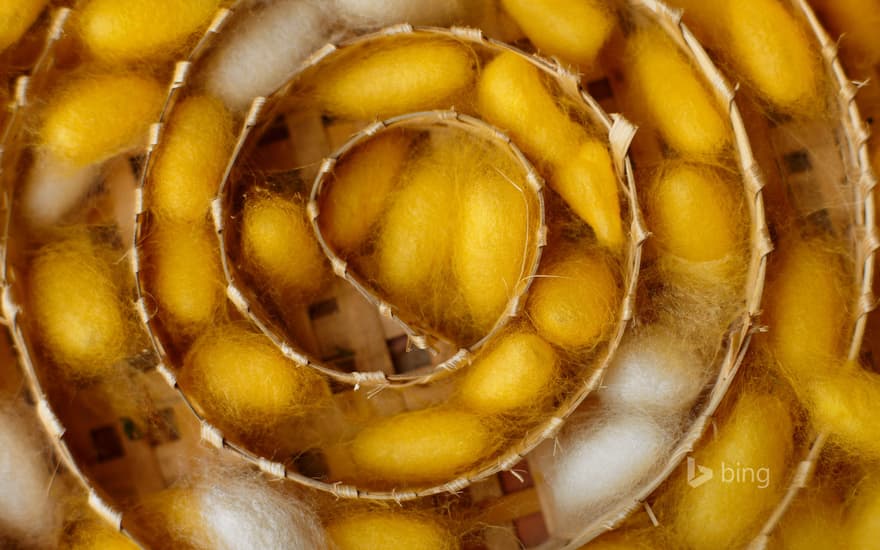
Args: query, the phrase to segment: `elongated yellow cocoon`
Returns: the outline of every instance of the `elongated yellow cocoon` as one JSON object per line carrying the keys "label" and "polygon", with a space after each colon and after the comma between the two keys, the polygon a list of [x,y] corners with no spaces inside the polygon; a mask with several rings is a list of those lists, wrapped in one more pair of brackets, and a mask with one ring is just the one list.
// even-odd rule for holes
{"label": "elongated yellow cocoon", "polygon": [[226,166],[233,139],[232,118],[220,101],[209,96],[193,96],[183,101],[176,109],[163,137],[153,169],[150,188],[152,207],[159,215],[180,222],[201,222],[205,220]]}
{"label": "elongated yellow cocoon", "polygon": [[165,95],[158,83],[151,79],[131,74],[111,75],[110,74],[82,76],[69,82],[52,95],[52,100],[44,111],[40,137],[43,144],[50,152],[77,165],[86,165],[102,161],[146,142],[148,128],[157,118]]}
{"label": "elongated yellow cocoon", "polygon": [[870,459],[880,459],[880,426],[877,422],[875,413],[877,404],[880,399],[880,375],[859,369],[856,365],[845,366],[841,364],[837,366],[834,373],[804,382],[808,408],[813,423],[818,430],[831,432],[830,440],[841,448],[858,456]]}
{"label": "elongated yellow cocoon", "polygon": [[240,325],[228,324],[204,333],[191,348],[185,359],[181,380],[186,391],[195,396],[200,405],[210,413],[217,416],[225,423],[241,429],[264,430],[284,420],[304,414],[326,400],[330,394],[326,382],[319,374],[307,367],[288,360],[264,335],[253,332]]}
{"label": "elongated yellow cocoon", "polygon": [[614,273],[605,258],[594,252],[572,251],[543,269],[532,287],[527,308],[528,314],[539,334],[552,343],[567,348],[586,348],[593,347],[609,334],[615,323],[620,299],[620,290]]}
{"label": "elongated yellow cocoon", "polygon": [[330,67],[320,72],[315,87],[315,94],[322,108],[332,115],[357,119],[382,119],[409,112],[452,107],[457,97],[471,85],[475,77],[476,60],[466,46],[451,40],[426,39],[404,40],[399,39],[368,52],[352,52]]}
{"label": "elongated yellow cocoon", "polygon": [[423,410],[403,413],[380,420],[368,426],[357,435],[351,445],[352,458],[364,473],[386,482],[404,483],[442,481],[464,471],[486,455],[493,446],[494,438],[489,429],[478,416],[461,411],[442,408],[432,408]]}
{"label": "elongated yellow cocoon", "polygon": [[79,12],[78,28],[81,39],[95,56],[101,59],[120,62],[138,59],[148,59],[152,61],[170,56],[183,48],[187,39],[201,28],[206,26],[220,4],[220,0],[89,0]]}
{"label": "elongated yellow cocoon", "polygon": [[363,145],[336,167],[329,189],[323,201],[320,222],[326,240],[340,252],[351,252],[365,242],[378,221],[399,175],[409,150],[410,141],[403,133],[387,132]]}
{"label": "elongated yellow cocoon", "polygon": [[394,511],[375,511],[342,517],[327,525],[327,532],[338,550],[404,549],[409,550],[454,550],[460,547],[458,541],[446,528],[427,517],[410,513]]}
{"label": "elongated yellow cocoon", "polygon": [[161,224],[149,238],[152,278],[150,290],[158,303],[160,317],[176,332],[188,335],[197,333],[213,321],[224,300],[224,282],[220,262],[218,245],[215,237],[206,225],[176,224]]}
{"label": "elongated yellow cocoon", "polygon": [[[694,466],[712,469],[714,475],[710,480],[701,479],[706,470],[694,469],[695,475],[689,485],[683,477],[678,479],[678,501],[673,511],[672,526],[678,539],[685,547],[697,550],[742,547],[764,520],[767,513],[777,502],[786,480],[785,472],[792,453],[793,424],[790,415],[790,404],[774,396],[746,390],[741,395],[730,416],[719,429],[716,438],[694,453]],[[693,480],[702,480],[700,484],[694,486]]]}
{"label": "elongated yellow cocoon", "polygon": [[843,547],[853,550],[873,550],[880,539],[880,481],[875,473],[866,478],[859,484],[856,494],[848,504],[843,530],[846,543]]}
{"label": "elongated yellow cocoon", "polygon": [[776,108],[784,112],[799,114],[817,114],[821,108],[823,91],[818,48],[808,38],[805,30],[779,0],[736,0],[726,4],[726,19],[730,40],[728,56],[741,74],[762,96]]}
{"label": "elongated yellow cocoon", "polygon": [[771,275],[766,293],[765,318],[769,328],[769,344],[779,366],[796,388],[801,386],[802,378],[826,374],[832,371],[843,357],[843,336],[846,332],[847,288],[837,257],[829,251],[828,244],[820,240],[790,240],[778,244]]}
{"label": "elongated yellow cocoon", "polygon": [[610,36],[615,24],[615,17],[606,3],[594,0],[553,0],[538,2],[527,0],[502,0],[502,5],[513,18],[533,44],[544,54],[557,57],[568,63],[585,67],[593,65],[600,50]]}
{"label": "elongated yellow cocoon", "polygon": [[129,326],[123,306],[123,299],[108,259],[112,252],[92,243],[85,232],[78,232],[72,237],[47,246],[40,250],[31,267],[28,283],[31,308],[37,331],[49,354],[68,375],[74,378],[92,378],[108,374],[114,363],[124,357]]}
{"label": "elongated yellow cocoon", "polygon": [[653,233],[658,248],[668,253],[690,261],[699,262],[719,260],[735,252],[741,246],[745,213],[741,196],[730,182],[718,171],[711,167],[673,162],[661,168],[658,176],[650,187],[647,203],[648,228]]}
{"label": "elongated yellow cocoon", "polygon": [[574,155],[577,148],[587,137],[585,129],[573,121],[562,109],[542,81],[540,70],[521,56],[512,52],[505,52],[500,54],[484,68],[477,86],[478,109],[484,119],[508,132],[518,146],[535,161],[545,162],[553,166],[563,165]]}
{"label": "elongated yellow cocoon", "polygon": [[502,165],[478,172],[470,183],[463,181],[459,220],[453,251],[454,273],[462,296],[476,325],[486,332],[493,326],[505,310],[511,297],[516,293],[526,269],[528,236],[530,223],[528,199],[523,188],[515,182],[523,180],[508,161],[507,166]]}
{"label": "elongated yellow cocoon", "polygon": [[[866,66],[874,65],[880,61],[880,35],[877,31],[880,26],[880,0],[812,0],[810,3],[817,12],[834,38],[841,36],[840,45],[843,53],[849,62]],[[847,66],[848,71],[853,70]]]}
{"label": "elongated yellow cocoon", "polygon": [[768,546],[769,550],[825,550],[833,548],[845,548],[844,542],[845,536],[842,523],[843,503],[828,490],[818,489],[807,489],[800,494],[783,517],[775,531]]}
{"label": "elongated yellow cocoon", "polygon": [[600,244],[618,252],[623,246],[625,237],[623,232],[618,191],[618,182],[613,170],[612,161],[606,145],[596,140],[588,139],[579,146],[571,159],[560,167],[550,181],[552,189],[559,193],[575,213],[592,227]]}
{"label": "elongated yellow cocoon", "polygon": [[49,0],[4,0],[0,5],[0,52],[19,40],[35,21]]}
{"label": "elongated yellow cocoon", "polygon": [[327,280],[329,274],[326,261],[315,238],[304,208],[300,203],[282,197],[260,194],[247,198],[244,208],[241,239],[244,257],[256,273],[264,276],[275,289],[284,293],[305,294],[317,291]]}
{"label": "elongated yellow cocoon", "polygon": [[709,156],[716,155],[729,144],[732,132],[713,95],[690,62],[658,27],[636,33],[627,43],[627,57],[629,61],[626,65],[628,84],[638,102],[646,112],[648,125],[655,126],[668,145],[686,155]]}
{"label": "elongated yellow cocoon", "polygon": [[119,531],[111,527],[109,523],[102,520],[94,519],[77,523],[73,530],[66,535],[62,547],[68,550],[139,550],[138,546]]}
{"label": "elongated yellow cocoon", "polygon": [[549,387],[558,374],[556,353],[550,345],[538,336],[530,333],[514,333],[504,337],[496,346],[479,357],[468,369],[461,383],[459,395],[463,406],[480,413],[489,414],[500,414],[531,406],[540,406],[541,400],[553,388]]}

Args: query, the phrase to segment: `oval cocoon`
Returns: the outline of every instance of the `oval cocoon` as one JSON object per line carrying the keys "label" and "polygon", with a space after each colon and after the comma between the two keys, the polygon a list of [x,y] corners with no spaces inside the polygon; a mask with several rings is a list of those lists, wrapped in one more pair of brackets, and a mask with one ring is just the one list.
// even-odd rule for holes
{"label": "oval cocoon", "polygon": [[328,243],[341,252],[350,252],[365,242],[378,221],[400,173],[409,150],[409,140],[402,132],[385,132],[360,147],[336,167],[331,184],[323,201],[320,222],[322,231]]}
{"label": "oval cocoon", "polygon": [[880,425],[876,422],[874,411],[880,397],[880,375],[872,372],[861,370],[858,366],[837,364],[834,373],[819,378],[806,380],[802,384],[806,387],[807,403],[813,424],[817,430],[830,432],[830,441],[846,451],[865,459],[880,459]]}
{"label": "oval cocoon", "polygon": [[284,198],[267,194],[260,194],[246,199],[242,221],[241,235],[244,258],[256,273],[266,277],[275,290],[283,293],[306,294],[317,291],[328,279],[327,263],[314,236],[311,224],[307,221],[305,209],[300,203]]}
{"label": "oval cocoon", "polygon": [[499,343],[469,366],[461,383],[459,396],[463,406],[471,410],[486,414],[497,414],[514,411],[521,408],[539,406],[541,401],[552,389],[551,384],[558,375],[556,354],[552,346],[536,335],[528,333],[513,333],[502,338]]}
{"label": "oval cocoon", "polygon": [[4,0],[0,5],[0,52],[19,40],[36,20],[49,0]]}
{"label": "oval cocoon", "polygon": [[31,265],[28,288],[33,319],[42,342],[51,357],[73,378],[92,378],[108,374],[114,363],[125,356],[129,325],[123,306],[124,302],[107,257],[111,252],[91,243],[84,231],[72,237],[42,248]]}
{"label": "oval cocoon", "polygon": [[185,389],[197,398],[200,405],[208,411],[220,417],[226,423],[242,429],[263,430],[283,420],[304,414],[329,397],[329,390],[324,379],[313,370],[288,360],[264,335],[252,332],[240,325],[228,324],[202,334],[185,357],[182,375]]}
{"label": "oval cocoon", "polygon": [[[332,115],[356,119],[383,119],[410,112],[452,107],[458,95],[471,85],[475,77],[476,60],[468,48],[455,41],[443,39],[416,39],[402,40],[398,38],[368,52],[353,51],[319,73],[315,87],[315,94],[322,108]],[[357,55],[356,62],[351,56]]]}
{"label": "oval cocoon", "polygon": [[668,145],[686,155],[709,156],[717,154],[729,144],[732,132],[719,107],[714,96],[690,62],[659,28],[637,32],[627,43],[627,57],[629,61],[626,65],[628,84],[651,125],[655,126]]}
{"label": "oval cocoon", "polygon": [[330,538],[339,550],[405,549],[410,550],[454,550],[459,548],[458,541],[447,529],[436,522],[424,516],[402,512],[373,511],[343,517],[329,523],[326,528]]}
{"label": "oval cocoon", "polygon": [[731,184],[712,168],[696,165],[672,163],[662,169],[650,187],[647,203],[648,228],[653,232],[658,248],[668,253],[690,261],[698,262],[719,260],[734,252],[739,248],[745,223],[743,201]]}
{"label": "oval cocoon", "polygon": [[155,161],[150,182],[151,205],[158,215],[180,222],[203,222],[206,218],[224,172],[233,142],[232,118],[220,101],[209,96],[192,96],[178,105],[164,134]]}
{"label": "oval cocoon", "polygon": [[152,264],[151,285],[150,291],[158,302],[160,317],[178,332],[188,335],[195,334],[213,321],[224,300],[224,281],[216,239],[208,227],[201,225],[160,223],[148,242]]}
{"label": "oval cocoon", "polygon": [[543,54],[558,57],[568,63],[586,68],[594,63],[600,50],[610,35],[615,25],[615,18],[607,4],[593,0],[553,0],[538,2],[527,0],[502,0],[502,5],[513,18],[529,39]]}
{"label": "oval cocoon", "polygon": [[549,265],[534,282],[527,307],[528,315],[540,335],[552,343],[567,348],[582,348],[595,346],[609,334],[615,323],[620,299],[620,290],[615,276],[606,259],[595,253],[576,251],[567,254]]}
{"label": "oval cocoon", "polygon": [[107,60],[122,61],[145,59],[156,61],[158,56],[167,57],[181,50],[189,37],[207,24],[220,5],[220,0],[90,0],[80,9],[78,21],[78,28],[81,39],[96,57]]}
{"label": "oval cocoon", "polygon": [[52,99],[43,113],[40,138],[45,148],[55,155],[78,165],[86,165],[102,161],[146,142],[148,128],[158,117],[165,95],[158,83],[151,79],[131,74],[100,74],[79,77],[67,83],[51,95]]}
{"label": "oval cocoon", "polygon": [[466,470],[491,451],[495,438],[479,417],[466,412],[441,408],[431,408],[423,410],[401,413],[372,423],[358,434],[351,444],[352,457],[357,465],[367,474],[387,482],[431,482],[450,478]]}

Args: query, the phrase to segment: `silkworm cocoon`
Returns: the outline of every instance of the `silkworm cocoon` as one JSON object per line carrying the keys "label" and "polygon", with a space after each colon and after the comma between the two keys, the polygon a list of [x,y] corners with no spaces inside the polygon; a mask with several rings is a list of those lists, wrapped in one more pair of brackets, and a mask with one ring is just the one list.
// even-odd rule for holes
{"label": "silkworm cocoon", "polygon": [[5,0],[0,7],[0,52],[1,52],[20,39],[35,21],[49,0]]}
{"label": "silkworm cocoon", "polygon": [[567,348],[588,348],[596,345],[609,334],[615,323],[620,294],[616,276],[605,258],[594,252],[570,251],[544,269],[533,284],[527,306],[528,315],[540,335],[552,343]]}
{"label": "silkworm cocoon", "polygon": [[81,76],[68,82],[52,95],[52,99],[44,111],[40,133],[40,139],[44,148],[53,155],[80,166],[96,163],[133,148],[146,142],[148,127],[157,119],[165,94],[157,82],[152,79],[132,74],[99,74]]}
{"label": "silkworm cocoon", "polygon": [[866,65],[874,65],[880,61],[880,33],[876,32],[880,24],[880,0],[814,0],[810,2],[829,30],[833,37],[841,36],[840,45],[844,54],[855,63]]}
{"label": "silkworm cocoon", "polygon": [[505,52],[500,54],[483,69],[477,85],[477,97],[478,109],[484,119],[508,132],[518,146],[535,161],[545,162],[553,166],[564,165],[575,153],[579,144],[587,139],[586,130],[576,123],[564,112],[542,80],[540,70],[521,56],[512,52]]}
{"label": "silkworm cocoon", "polygon": [[843,353],[842,339],[848,306],[845,280],[839,267],[839,260],[824,241],[818,240],[790,240],[779,243],[772,268],[775,272],[769,279],[765,303],[766,322],[770,328],[768,343],[781,370],[799,387],[801,378],[828,373],[838,363]]}
{"label": "silkworm cocoon", "polygon": [[0,494],[0,541],[6,533],[22,541],[48,547],[56,535],[60,516],[57,505],[50,492],[53,471],[47,460],[47,447],[38,434],[42,433],[39,427],[26,416],[35,414],[8,402],[0,401],[0,485],[3,489]]}
{"label": "silkworm cocoon", "polygon": [[78,522],[75,526],[65,537],[62,547],[71,550],[139,550],[139,546],[105,521],[96,518]]}
{"label": "silkworm cocoon", "polygon": [[551,186],[566,202],[577,215],[591,226],[599,243],[614,251],[621,250],[624,240],[618,193],[618,182],[613,170],[611,158],[606,145],[596,140],[588,139],[575,150],[574,155],[569,161],[559,167],[550,181]]}
{"label": "silkworm cocoon", "polygon": [[653,232],[657,247],[663,251],[683,259],[695,262],[720,260],[733,253],[741,246],[744,221],[743,199],[733,185],[714,169],[704,166],[673,162],[663,167],[648,190],[647,209],[648,228]]}
{"label": "silkworm cocoon", "polygon": [[91,243],[87,234],[83,231],[59,242],[48,245],[39,251],[31,266],[28,284],[31,309],[36,329],[47,352],[63,371],[72,378],[90,379],[108,374],[114,363],[125,356],[129,327],[122,296],[107,257],[113,252]]}
{"label": "silkworm cocoon", "polygon": [[220,4],[218,0],[89,0],[81,9],[78,15],[78,29],[81,40],[97,58],[113,61],[128,61],[138,59],[155,59],[172,55],[182,49],[187,39],[201,28],[206,26]]}
{"label": "silkworm cocoon", "polygon": [[493,448],[496,437],[478,416],[467,412],[442,408],[432,408],[423,410],[406,412],[374,422],[362,430],[351,443],[351,454],[356,464],[364,473],[386,482],[410,483],[417,482],[435,482],[449,479],[462,472],[488,454]]}
{"label": "silkworm cocoon", "polygon": [[[790,413],[790,404],[775,396],[747,390],[742,392],[730,416],[719,427],[717,436],[693,454],[694,466],[711,469],[714,477],[695,487],[686,483],[684,478],[678,478],[676,488],[679,498],[670,523],[677,537],[686,547],[694,549],[740,548],[755,532],[771,508],[776,505],[787,476],[787,467],[791,457],[794,428]],[[752,477],[730,479],[730,469],[734,469],[734,477],[738,467],[742,473],[749,467]],[[704,475],[705,470],[697,468],[695,480]]]}
{"label": "silkworm cocoon", "polygon": [[475,78],[476,59],[467,47],[455,41],[443,39],[430,39],[402,40],[398,39],[366,52],[353,51],[318,73],[314,93],[322,108],[331,115],[355,119],[382,119],[410,112],[452,107],[457,97],[471,85]]}
{"label": "silkworm cocoon", "polygon": [[625,495],[649,474],[668,449],[672,439],[652,418],[638,414],[625,414],[601,418],[587,418],[567,428],[557,444],[563,450],[554,454],[554,442],[545,443],[538,451],[533,461],[533,469],[540,473],[546,486],[547,505],[553,512],[554,521],[562,534],[577,534],[587,516]]}
{"label": "silkworm cocoon", "polygon": [[351,252],[365,242],[378,221],[386,205],[386,200],[394,186],[409,152],[410,140],[401,132],[385,132],[359,148],[336,167],[331,184],[323,201],[320,222],[325,239],[336,249],[343,252]]}
{"label": "silkworm cocoon", "polygon": [[712,93],[701,79],[695,68],[670,39],[659,28],[636,32],[627,42],[627,78],[630,89],[647,115],[649,124],[655,126],[667,145],[685,155],[708,156],[716,155],[729,145],[732,131]]}
{"label": "silkworm cocoon", "polygon": [[188,97],[176,108],[165,132],[153,167],[149,190],[151,197],[151,206],[159,215],[175,221],[197,223],[205,220],[225,169],[233,142],[232,118],[220,101],[208,95]]}
{"label": "silkworm cocoon", "polygon": [[465,0],[436,0],[429,2],[424,2],[420,0],[335,0],[335,4],[340,16],[351,26],[386,26],[399,23],[408,23],[412,25],[425,25],[444,26],[458,22],[467,12],[473,2]]}
{"label": "silkworm cocoon", "polygon": [[583,67],[589,67],[593,65],[601,49],[609,37],[615,25],[615,17],[607,3],[594,0],[552,0],[538,3],[527,0],[502,0],[502,5],[541,53],[559,58],[565,62]]}
{"label": "silkworm cocoon", "polygon": [[812,114],[820,109],[823,90],[818,52],[799,23],[779,0],[739,0],[726,5],[726,22],[729,34],[729,57],[744,79],[752,85],[763,98],[780,111],[796,114]]}
{"label": "silkworm cocoon", "polygon": [[487,332],[504,312],[512,296],[518,291],[528,256],[528,232],[531,228],[528,198],[524,189],[523,178],[518,176],[512,163],[498,162],[488,169],[484,169],[473,175],[473,180],[462,185],[459,216],[453,249],[453,267],[458,288],[476,325]]}
{"label": "silkworm cocoon", "polygon": [[353,515],[348,515],[332,521],[326,527],[328,536],[339,550],[369,550],[383,548],[397,548],[411,550],[457,550],[459,546],[458,540],[450,531],[437,522],[423,515],[394,511],[368,511]]}
{"label": "silkworm cocoon", "polygon": [[195,334],[213,321],[224,300],[224,284],[216,238],[205,225],[160,223],[149,239],[152,279],[149,290],[158,303],[161,319],[174,328],[174,332],[189,335]]}
{"label": "silkworm cocoon", "polygon": [[522,408],[540,406],[541,400],[552,390],[551,385],[558,375],[558,360],[553,347],[536,335],[522,332],[505,335],[496,346],[479,357],[467,370],[461,383],[459,397],[464,407],[483,414],[497,414],[515,411]]}
{"label": "silkworm cocoon", "polygon": [[861,370],[856,366],[848,366],[838,365],[835,373],[805,382],[807,404],[813,424],[818,430],[831,432],[830,440],[842,448],[858,456],[874,459],[880,459],[880,426],[876,421],[876,404],[880,398],[880,375],[870,372]]}
{"label": "silkworm cocoon", "polygon": [[230,109],[237,111],[246,110],[255,97],[268,95],[284,83],[304,59],[329,39],[329,18],[321,2],[305,0],[281,0],[263,4],[240,15],[228,36],[205,61],[203,81],[206,89],[209,93],[222,99]]}
{"label": "silkworm cocoon", "polygon": [[282,293],[307,294],[317,291],[327,280],[329,273],[325,259],[315,238],[304,208],[300,203],[281,197],[264,194],[259,194],[246,199],[242,220],[241,236],[244,258],[254,271],[264,277]]}
{"label": "silkworm cocoon", "polygon": [[324,402],[329,394],[326,381],[313,370],[288,360],[264,335],[252,332],[240,325],[228,324],[203,333],[190,350],[185,358],[182,375],[185,389],[197,398],[200,405],[227,423],[237,427],[258,430],[277,424],[281,421],[302,415]]}
{"label": "silkworm cocoon", "polygon": [[57,223],[80,202],[97,182],[99,169],[94,165],[81,167],[74,165],[41,149],[36,151],[34,163],[26,179],[20,204],[24,216],[33,227],[43,227]]}
{"label": "silkworm cocoon", "polygon": [[603,403],[615,409],[635,409],[658,415],[669,415],[688,410],[697,399],[705,381],[704,363],[690,344],[666,329],[658,329],[629,337],[619,348],[598,393]]}
{"label": "silkworm cocoon", "polygon": [[863,480],[859,485],[855,495],[847,504],[847,509],[844,522],[844,537],[845,543],[842,547],[854,550],[869,550],[876,547],[877,542],[880,538],[880,484],[875,474]]}
{"label": "silkworm cocoon", "polygon": [[848,548],[844,543],[845,535],[842,523],[842,503],[827,490],[803,490],[788,509],[775,530],[768,546],[769,550],[824,550],[834,548]]}

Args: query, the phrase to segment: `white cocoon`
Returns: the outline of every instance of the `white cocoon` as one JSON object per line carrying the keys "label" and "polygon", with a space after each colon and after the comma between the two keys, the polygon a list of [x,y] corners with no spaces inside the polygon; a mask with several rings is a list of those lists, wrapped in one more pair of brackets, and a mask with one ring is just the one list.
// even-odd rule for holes
{"label": "white cocoon", "polygon": [[81,202],[98,179],[99,165],[91,165],[83,167],[75,166],[43,150],[37,150],[33,165],[27,177],[22,195],[21,204],[25,218],[32,227],[43,227],[57,223],[74,207]]}
{"label": "white cocoon", "polygon": [[280,0],[270,3],[256,2],[252,10],[241,15],[235,26],[207,60],[203,75],[206,90],[223,100],[231,110],[241,111],[247,109],[255,97],[268,95],[283,84],[309,55],[329,40],[331,20],[321,3],[307,0]]}
{"label": "white cocoon", "polygon": [[59,512],[49,490],[52,482],[52,472],[48,463],[45,443],[39,436],[41,430],[29,416],[34,415],[20,406],[0,401],[0,533],[22,542],[39,545],[49,545],[58,532]]}
{"label": "white cocoon", "polygon": [[599,512],[613,501],[623,498],[645,479],[662,460],[673,438],[648,416],[637,414],[623,414],[602,418],[591,414],[566,427],[557,443],[549,441],[541,445],[530,460],[532,470],[540,481],[539,493],[544,504],[553,510],[548,515],[552,520],[552,530],[555,535],[572,536],[584,527],[585,518]]}
{"label": "white cocoon", "polygon": [[667,331],[661,329],[631,336],[619,348],[608,370],[598,394],[604,404],[613,409],[639,409],[651,414],[674,414],[689,409],[695,401],[704,385],[705,370],[700,357],[684,341]]}
{"label": "white cocoon", "polygon": [[301,502],[289,496],[280,494],[272,489],[260,478],[252,477],[244,479],[225,476],[203,490],[200,499],[200,510],[203,521],[211,540],[207,546],[215,550],[309,550],[328,547],[320,521],[311,509]]}
{"label": "white cocoon", "polygon": [[459,22],[466,12],[469,4],[475,4],[475,0],[429,0],[335,0],[341,17],[351,27],[367,26],[372,27],[406,23],[414,25],[424,25],[445,26]]}

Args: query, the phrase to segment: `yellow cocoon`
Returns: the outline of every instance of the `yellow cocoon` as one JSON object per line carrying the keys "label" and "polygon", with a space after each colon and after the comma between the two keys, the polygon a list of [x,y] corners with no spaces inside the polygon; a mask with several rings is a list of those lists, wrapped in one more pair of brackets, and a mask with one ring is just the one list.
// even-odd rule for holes
{"label": "yellow cocoon", "polygon": [[672,162],[662,168],[648,191],[647,206],[647,223],[658,247],[665,252],[690,261],[701,262],[720,260],[735,252],[741,243],[744,210],[740,193],[720,172],[710,167]]}
{"label": "yellow cocoon", "polygon": [[470,182],[462,182],[459,222],[454,236],[453,265],[458,288],[476,325],[485,333],[492,327],[506,309],[509,301],[518,289],[526,268],[528,232],[531,228],[528,199],[523,188],[513,182],[523,179],[516,177],[512,163],[508,162],[506,166],[495,166],[479,171]]}
{"label": "yellow cocoon", "polygon": [[566,202],[577,215],[591,226],[599,243],[614,251],[618,251],[623,247],[624,239],[618,194],[618,183],[613,168],[611,158],[606,145],[596,140],[587,139],[575,150],[574,155],[569,161],[559,167],[550,181],[552,187]]}
{"label": "yellow cocoon", "polygon": [[708,156],[716,155],[729,144],[731,130],[714,96],[689,60],[681,53],[673,42],[659,29],[652,28],[638,32],[628,41],[627,48],[628,63],[625,65],[630,88],[649,117],[649,123],[657,128],[666,143],[672,148],[685,155]]}
{"label": "yellow cocoon", "polygon": [[149,291],[158,303],[160,315],[175,331],[189,335],[196,333],[212,322],[224,299],[224,282],[216,238],[205,224],[188,224],[160,223],[149,239],[152,277]]}
{"label": "yellow cocoon", "polygon": [[51,101],[44,110],[40,137],[42,144],[52,153],[77,165],[86,165],[102,161],[146,142],[148,128],[158,117],[165,94],[157,82],[152,79],[132,74],[99,74],[81,76],[67,83],[51,95]]}
{"label": "yellow cocoon", "polygon": [[801,385],[801,377],[828,374],[843,357],[842,335],[846,333],[846,325],[848,302],[846,295],[847,284],[839,267],[839,259],[829,250],[827,242],[816,240],[793,240],[780,242],[771,267],[774,272],[769,281],[765,301],[765,320],[770,329],[768,343],[782,372],[791,380],[796,388]]}
{"label": "yellow cocoon", "polygon": [[222,178],[233,142],[233,119],[220,101],[210,96],[193,96],[180,103],[176,108],[162,139],[152,171],[150,191],[152,208],[161,216],[177,221],[194,223],[204,221]]}
{"label": "yellow cocoon", "polygon": [[67,550],[138,550],[139,546],[103,520],[89,520],[77,523],[72,532],[66,535],[61,547]]}
{"label": "yellow cocoon", "polygon": [[819,52],[807,36],[806,31],[780,0],[739,0],[726,2],[726,19],[729,35],[729,58],[744,78],[774,107],[781,111],[794,114],[813,114],[821,108],[821,96],[823,89],[820,76],[822,68],[819,62]]}
{"label": "yellow cocoon", "polygon": [[401,132],[385,132],[359,148],[337,165],[328,189],[321,205],[321,229],[327,242],[340,252],[351,252],[365,242],[379,219],[386,204],[386,200],[394,186],[409,152],[410,140]]}
{"label": "yellow cocoon", "polygon": [[[683,477],[678,479],[678,498],[671,524],[679,541],[686,547],[694,550],[742,547],[766,518],[768,511],[777,504],[779,495],[786,481],[787,468],[792,452],[793,424],[789,413],[791,405],[774,396],[746,390],[742,392],[730,416],[718,429],[717,436],[693,454],[694,464],[714,471],[712,479],[694,487],[686,483]],[[694,470],[697,476],[704,475],[704,470]]]}
{"label": "yellow cocoon", "polygon": [[456,97],[472,84],[475,77],[476,61],[468,48],[456,41],[432,39],[401,40],[396,39],[365,53],[357,52],[341,57],[337,63],[319,73],[315,87],[316,96],[325,112],[337,116],[356,119],[382,119],[410,112],[452,107]]}
{"label": "yellow cocoon", "polygon": [[36,328],[49,355],[73,378],[92,378],[108,374],[114,363],[125,356],[129,325],[124,308],[124,301],[107,257],[111,252],[91,243],[86,232],[80,232],[69,238],[42,248],[32,263],[29,278],[29,289],[31,309]]}
{"label": "yellow cocoon", "polygon": [[244,258],[257,274],[264,276],[276,290],[287,293],[304,294],[315,292],[327,281],[327,264],[306,215],[305,209],[299,202],[268,194],[257,194],[246,199],[242,221],[241,235]]}
{"label": "yellow cocoon", "polygon": [[847,548],[843,543],[844,535],[842,524],[842,503],[826,490],[807,489],[801,492],[781,520],[772,537],[768,549],[773,550],[822,550]]}
{"label": "yellow cocoon", "polygon": [[557,356],[552,346],[535,334],[520,332],[504,336],[496,346],[480,356],[472,365],[468,366],[459,390],[459,398],[464,407],[483,414],[498,414],[515,411],[527,407],[540,407],[542,398],[552,390],[551,383],[555,381],[558,374]]}
{"label": "yellow cocoon", "polygon": [[840,365],[834,374],[809,380],[804,383],[812,421],[817,430],[831,432],[830,440],[838,446],[863,458],[880,459],[880,424],[876,419],[876,408],[880,398],[880,375],[860,369],[854,365],[845,367]]}
{"label": "yellow cocoon", "polygon": [[242,429],[259,430],[276,425],[281,421],[302,415],[319,405],[329,397],[329,390],[325,380],[309,367],[295,363],[286,358],[264,335],[249,331],[246,327],[234,324],[227,324],[205,333],[197,340],[185,358],[182,375],[186,391],[195,396],[201,406],[211,413],[218,415],[224,422]]}
{"label": "yellow cocoon", "polygon": [[0,52],[1,52],[20,39],[35,21],[49,0],[4,0],[0,5]]}
{"label": "yellow cocoon", "polygon": [[599,52],[609,37],[615,25],[615,17],[605,2],[593,0],[547,0],[540,2],[529,0],[502,0],[502,5],[541,53],[557,57],[566,62],[586,68],[593,65]]}
{"label": "yellow cocoon", "polygon": [[484,120],[505,130],[519,147],[535,161],[547,162],[552,166],[562,165],[573,156],[578,145],[587,138],[585,129],[573,121],[557,102],[543,82],[540,70],[520,55],[512,52],[503,52],[485,66],[477,85],[478,108]]}
{"label": "yellow cocoon", "polygon": [[565,348],[588,348],[596,345],[609,334],[616,321],[620,297],[620,291],[615,273],[605,258],[595,252],[571,251],[543,269],[533,284],[527,308],[528,315],[540,335],[552,343]]}
{"label": "yellow cocoon", "polygon": [[115,61],[126,61],[138,59],[147,59],[154,61],[159,57],[169,56],[182,49],[187,38],[206,25],[220,4],[220,0],[88,0],[79,13],[78,29],[81,39],[95,56],[101,59]]}
{"label": "yellow cocoon", "polygon": [[196,490],[191,488],[174,487],[151,494],[142,500],[132,514],[133,519],[141,528],[150,533],[152,545],[170,547],[175,544],[187,548],[186,541],[205,541],[209,536],[201,520],[200,496]]}
{"label": "yellow cocoon", "polygon": [[328,535],[338,550],[404,549],[409,550],[455,550],[459,548],[458,540],[443,526],[425,516],[404,512],[376,511],[344,516],[331,522],[326,527]]}
{"label": "yellow cocoon", "polygon": [[423,410],[402,413],[376,421],[362,430],[351,443],[351,454],[357,466],[365,473],[387,482],[426,482],[446,480],[466,470],[491,451],[496,437],[478,416],[463,411],[441,408],[431,408]]}
{"label": "yellow cocoon", "polygon": [[866,65],[874,65],[880,62],[880,33],[878,29],[880,25],[880,0],[811,0],[811,4],[819,15],[829,30],[833,39],[841,35],[840,45],[845,55],[855,63]]}
{"label": "yellow cocoon", "polygon": [[842,546],[850,550],[875,550],[880,539],[880,483],[875,475],[867,478],[860,483],[855,495],[848,504],[844,522],[844,537],[846,544]]}

